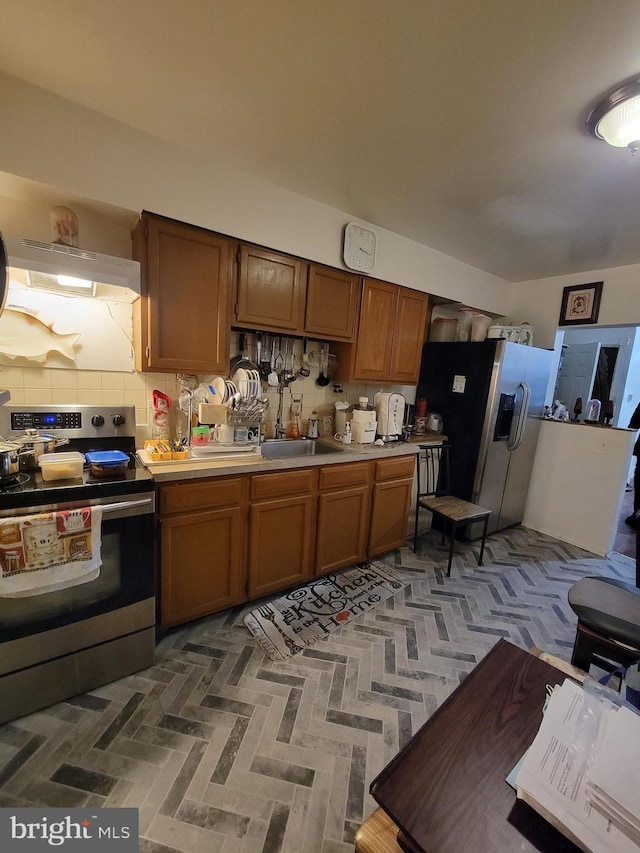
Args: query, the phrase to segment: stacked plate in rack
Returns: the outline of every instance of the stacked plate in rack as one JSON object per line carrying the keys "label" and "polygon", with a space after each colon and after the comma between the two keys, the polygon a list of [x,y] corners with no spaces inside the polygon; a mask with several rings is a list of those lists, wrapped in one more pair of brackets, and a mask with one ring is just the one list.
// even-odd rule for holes
{"label": "stacked plate in rack", "polygon": [[261,396],[261,387],[260,376],[258,370],[238,368],[233,375],[232,379],[243,399],[251,401],[257,399]]}
{"label": "stacked plate in rack", "polygon": [[215,392],[214,394],[209,396],[208,402],[215,404],[226,404],[239,390],[235,382],[230,379],[225,379],[217,375],[211,382],[209,388]]}

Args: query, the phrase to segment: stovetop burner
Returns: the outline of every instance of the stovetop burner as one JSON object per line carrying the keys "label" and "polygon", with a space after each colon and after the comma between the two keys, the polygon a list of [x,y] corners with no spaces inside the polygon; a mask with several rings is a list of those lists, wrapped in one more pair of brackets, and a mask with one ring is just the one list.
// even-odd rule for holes
{"label": "stovetop burner", "polygon": [[3,492],[18,488],[28,482],[30,478],[29,474],[23,473],[17,473],[4,482],[0,483],[0,492]]}

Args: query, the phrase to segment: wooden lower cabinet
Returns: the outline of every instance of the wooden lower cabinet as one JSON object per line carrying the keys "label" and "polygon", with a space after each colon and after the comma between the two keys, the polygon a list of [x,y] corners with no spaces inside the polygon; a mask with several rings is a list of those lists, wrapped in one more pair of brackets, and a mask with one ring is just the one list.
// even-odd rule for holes
{"label": "wooden lower cabinet", "polygon": [[306,468],[269,474],[253,475],[251,479],[251,507],[249,523],[249,557],[248,561],[249,583],[249,599],[258,598],[276,591],[303,583],[313,577],[313,547],[315,540],[316,512],[316,498],[315,489],[317,468]]}
{"label": "wooden lower cabinet", "polygon": [[159,626],[174,626],[305,582],[400,547],[405,540],[415,461],[412,455],[226,477],[214,477],[163,484],[159,487],[160,543]]}
{"label": "wooden lower cabinet", "polygon": [[402,456],[375,462],[375,482],[373,493],[368,553],[371,558],[402,546],[405,542],[407,533],[407,521],[411,497],[415,464],[415,456]]}
{"label": "wooden lower cabinet", "polygon": [[161,486],[159,493],[160,521],[160,626],[167,627],[183,623],[247,601],[246,564],[244,537],[246,509],[246,484],[243,478],[235,477],[183,482]]}
{"label": "wooden lower cabinet", "polygon": [[366,559],[370,507],[371,503],[370,494],[371,464],[366,461],[322,467],[319,473],[319,488],[315,575],[331,573]]}

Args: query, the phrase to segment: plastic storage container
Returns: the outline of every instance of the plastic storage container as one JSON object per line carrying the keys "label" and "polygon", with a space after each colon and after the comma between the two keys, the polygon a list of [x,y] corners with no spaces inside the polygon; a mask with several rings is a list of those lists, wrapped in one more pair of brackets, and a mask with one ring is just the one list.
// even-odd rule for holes
{"label": "plastic storage container", "polygon": [[82,476],[85,459],[84,455],[78,452],[71,451],[69,452],[64,452],[45,454],[40,455],[38,462],[40,466],[43,480],[48,481],[77,478]]}
{"label": "plastic storage container", "polygon": [[429,340],[435,342],[450,342],[456,340],[457,327],[458,321],[453,318],[437,318],[432,321],[429,336]]}
{"label": "plastic storage container", "polygon": [[90,471],[94,476],[103,477],[120,475],[126,472],[129,462],[129,456],[122,451],[116,450],[111,450],[107,451],[91,451],[87,453],[85,457],[90,466]]}

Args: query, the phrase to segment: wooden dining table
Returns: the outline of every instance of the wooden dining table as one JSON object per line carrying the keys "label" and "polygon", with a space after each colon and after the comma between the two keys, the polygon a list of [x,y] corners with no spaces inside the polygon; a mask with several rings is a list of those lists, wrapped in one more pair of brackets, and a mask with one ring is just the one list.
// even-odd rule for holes
{"label": "wooden dining table", "polygon": [[540,724],[547,686],[562,683],[567,676],[565,671],[501,639],[402,749],[372,782],[370,792],[380,807],[357,833],[356,848],[357,853],[512,853],[562,853],[579,849],[525,803],[516,799],[515,790],[504,780],[534,740]]}

